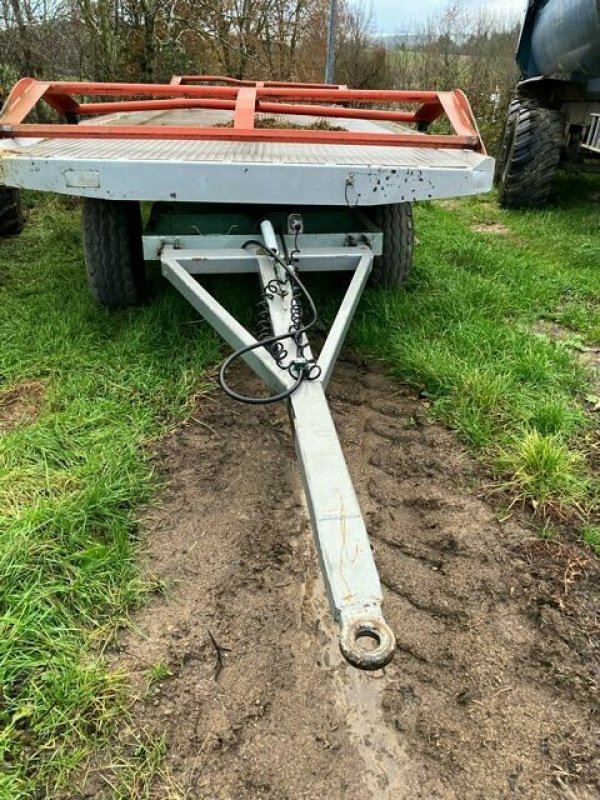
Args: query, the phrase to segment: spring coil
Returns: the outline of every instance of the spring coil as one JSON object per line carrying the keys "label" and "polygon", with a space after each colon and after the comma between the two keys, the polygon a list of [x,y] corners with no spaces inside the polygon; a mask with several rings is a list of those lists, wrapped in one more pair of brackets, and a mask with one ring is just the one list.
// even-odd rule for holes
{"label": "spring coil", "polygon": [[[309,360],[304,357],[307,346],[306,333],[318,323],[318,314],[313,300],[294,268],[294,262],[299,254],[298,241],[299,230],[296,231],[295,248],[292,257],[287,252],[284,239],[285,261],[281,258],[277,252],[268,250],[262,242],[252,239],[243,244],[243,249],[253,246],[266,253],[286,276],[283,281],[277,277],[270,281],[264,289],[262,299],[258,306],[258,333],[257,340],[235,351],[224,360],[219,371],[219,383],[226,394],[233,399],[253,405],[265,405],[289,399],[300,387],[304,380],[316,380],[322,371],[313,358]],[[293,380],[292,384],[277,393],[267,397],[258,397],[241,394],[228,385],[226,378],[227,372],[234,362],[261,347],[265,348],[271,355],[280,369],[288,371]],[[287,333],[276,335],[272,333],[269,305],[277,296],[282,297],[290,295],[290,325]],[[297,356],[289,365],[284,364],[289,355],[281,343],[290,339],[296,348]],[[310,310],[310,322],[303,323],[304,312],[302,298]]]}
{"label": "spring coil", "polygon": [[271,301],[275,296],[283,297],[287,295],[287,287],[289,279],[283,281],[274,277],[265,287],[264,290],[264,296]]}
{"label": "spring coil", "polygon": [[[302,294],[297,284],[291,284],[292,298],[290,308],[291,323],[289,330],[293,336],[293,340],[296,347],[296,354],[297,360],[305,362],[303,369],[306,380],[317,380],[321,375],[322,371],[314,358],[308,359],[304,355],[309,345],[305,334],[299,334],[295,333],[304,327],[304,311],[302,301]],[[293,363],[287,367],[292,377],[296,378],[298,374],[297,366]]]}
{"label": "spring coil", "polygon": [[[271,339],[273,334],[269,310],[269,295],[265,292],[257,304],[256,327],[258,341],[265,341]],[[266,350],[276,362],[280,369],[285,369],[284,361],[288,358],[288,352],[285,348],[282,342],[277,342],[266,345]]]}

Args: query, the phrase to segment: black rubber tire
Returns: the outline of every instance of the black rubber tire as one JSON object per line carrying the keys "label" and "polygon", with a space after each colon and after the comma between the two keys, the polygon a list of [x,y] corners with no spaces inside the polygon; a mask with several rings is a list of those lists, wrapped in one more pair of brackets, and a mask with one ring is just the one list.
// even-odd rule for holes
{"label": "black rubber tire", "polygon": [[512,209],[537,208],[544,206],[549,199],[554,178],[559,166],[565,137],[565,121],[560,111],[545,108],[536,100],[522,99],[512,104],[508,111],[507,122],[497,166],[496,176],[500,202],[503,207]]}
{"label": "black rubber tire", "polygon": [[398,288],[406,282],[412,268],[414,244],[414,228],[412,203],[400,203],[381,206],[374,210],[373,219],[383,232],[384,236],[383,253],[375,259],[370,281],[372,286],[378,288],[389,289]]}
{"label": "black rubber tire", "polygon": [[111,308],[123,308],[141,303],[145,295],[145,266],[143,257],[141,212],[139,202],[113,201],[85,198],[83,202],[82,217],[84,252],[88,281],[92,295],[99,304]]}
{"label": "black rubber tire", "polygon": [[496,160],[494,182],[498,186],[502,179],[502,173],[510,152],[514,135],[514,120],[519,111],[520,103],[520,99],[515,99],[511,101],[507,111],[505,123]]}
{"label": "black rubber tire", "polygon": [[23,230],[24,220],[19,190],[12,188],[4,187],[0,187],[0,237],[17,235]]}

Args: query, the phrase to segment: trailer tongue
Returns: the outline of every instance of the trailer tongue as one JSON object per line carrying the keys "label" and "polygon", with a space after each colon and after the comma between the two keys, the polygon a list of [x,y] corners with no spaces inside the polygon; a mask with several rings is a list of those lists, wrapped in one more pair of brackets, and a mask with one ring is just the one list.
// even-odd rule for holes
{"label": "trailer tongue", "polygon": [[[343,655],[355,666],[366,669],[377,669],[388,663],[394,654],[395,640],[381,613],[382,593],[364,522],[327,402],[325,392],[346,332],[372,268],[373,252],[366,244],[354,247],[315,249],[297,254],[285,270],[274,243],[277,239],[272,223],[265,220],[262,225],[264,244],[254,243],[244,252],[235,251],[177,250],[168,245],[161,254],[162,273],[261,377],[279,399],[289,399],[298,456],[324,578],[333,612],[340,625],[340,642]],[[299,327],[298,273],[316,269],[325,270],[333,258],[338,265],[354,271],[349,288],[318,359],[314,358],[305,335]],[[193,277],[198,275],[215,274],[226,264],[228,271],[253,269],[258,274],[268,306],[273,335],[269,343],[254,339]],[[275,337],[290,344],[276,352],[272,345]],[[258,398],[243,398],[250,402],[265,402]]]}
{"label": "trailer tongue", "polygon": [[[194,76],[174,79],[169,86],[43,83],[26,79],[15,86],[0,116],[0,179],[7,187],[24,187],[84,196],[84,245],[89,282],[97,301],[112,307],[136,303],[143,294],[143,261],[160,261],[162,274],[197,310],[234,350],[221,367],[220,384],[231,397],[254,404],[287,401],[319,556],[332,611],[340,627],[340,647],[345,658],[356,667],[373,670],[385,666],[395,654],[395,637],[382,615],[382,592],[363,518],[324,393],[354,313],[369,279],[388,289],[400,284],[409,268],[413,233],[410,201],[478,193],[490,189],[494,162],[486,156],[466,98],[459,92],[363,92],[340,87],[248,82]],[[197,280],[207,275],[256,273],[265,306],[258,337],[253,336]],[[318,316],[304,279],[311,271],[348,271],[352,278],[319,356],[312,351],[308,335]],[[269,387],[267,396],[248,397],[229,387],[228,368],[241,357]],[[42,99],[61,114],[66,124],[31,124],[25,118]],[[431,136],[424,131],[445,113],[455,133]],[[139,200],[156,202],[143,236]],[[284,125],[259,127],[261,119],[284,118]],[[79,96],[102,97],[98,102],[80,103]],[[396,110],[404,102],[410,110]]]}

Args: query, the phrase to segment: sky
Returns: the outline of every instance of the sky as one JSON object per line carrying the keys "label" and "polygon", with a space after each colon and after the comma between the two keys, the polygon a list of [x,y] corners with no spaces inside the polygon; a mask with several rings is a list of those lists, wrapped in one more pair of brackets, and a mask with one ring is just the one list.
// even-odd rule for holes
{"label": "sky", "polygon": [[[447,5],[447,0],[371,0],[377,30],[382,33],[407,32],[413,30],[414,26],[425,21],[430,15],[434,14]],[[501,16],[519,17],[524,11],[526,6],[526,0],[464,0],[464,5],[475,9],[482,8]]]}

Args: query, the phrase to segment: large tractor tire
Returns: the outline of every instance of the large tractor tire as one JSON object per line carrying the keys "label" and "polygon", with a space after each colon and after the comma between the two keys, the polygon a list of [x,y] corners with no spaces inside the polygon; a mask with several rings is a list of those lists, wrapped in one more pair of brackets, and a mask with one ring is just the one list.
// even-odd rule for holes
{"label": "large tractor tire", "polygon": [[384,233],[383,254],[375,258],[370,284],[377,288],[390,289],[400,287],[405,283],[412,268],[414,244],[414,228],[412,207],[411,203],[401,203],[381,206],[376,209],[372,218]]}
{"label": "large tractor tire", "polygon": [[17,235],[22,231],[24,222],[23,214],[19,191],[17,189],[0,186],[0,237]]}
{"label": "large tractor tire", "polygon": [[503,207],[512,209],[537,208],[544,206],[550,197],[553,180],[560,163],[565,136],[565,123],[561,112],[543,107],[538,101],[526,99],[513,101],[508,111],[507,119],[496,168],[496,182],[498,186],[500,203]]}
{"label": "large tractor tire", "polygon": [[87,276],[92,295],[99,304],[111,308],[122,308],[142,303],[145,293],[145,268],[142,241],[142,223],[139,203],[127,201],[113,201],[86,198],[83,202],[82,219],[84,251]]}
{"label": "large tractor tire", "polygon": [[496,185],[499,185],[504,167],[509,156],[510,150],[514,136],[514,123],[520,107],[520,99],[513,99],[508,107],[498,154],[496,159],[494,181]]}

